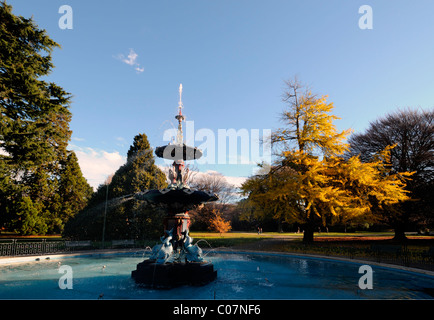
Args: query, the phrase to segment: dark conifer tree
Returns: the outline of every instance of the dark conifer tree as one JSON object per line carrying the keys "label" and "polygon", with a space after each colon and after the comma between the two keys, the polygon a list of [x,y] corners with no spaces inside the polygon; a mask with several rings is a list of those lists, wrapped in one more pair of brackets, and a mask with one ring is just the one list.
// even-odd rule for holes
{"label": "dark conifer tree", "polygon": [[83,177],[81,170],[79,166],[77,157],[73,151],[70,151],[65,161],[62,162],[62,167],[60,173],[59,190],[58,194],[60,201],[55,203],[61,203],[60,210],[56,210],[59,214],[58,218],[62,223],[59,227],[58,232],[61,232],[63,228],[63,224],[73,217],[86,206],[93,193],[92,187],[88,184],[87,180]]}
{"label": "dark conifer tree", "polygon": [[[100,185],[86,208],[66,225],[64,235],[71,238],[101,240],[103,229],[105,233],[104,239],[138,239],[153,238],[161,234],[162,220],[164,213],[154,208],[147,207],[144,202],[131,198],[135,193],[149,189],[161,189],[167,186],[165,174],[155,164],[153,151],[145,134],[139,134],[134,137],[134,140],[127,153],[127,162],[119,168],[111,178],[104,184]],[[106,222],[103,228],[105,214]],[[107,212],[106,209],[106,198],[107,200]]]}
{"label": "dark conifer tree", "polygon": [[51,54],[59,45],[48,36],[45,30],[39,29],[34,20],[14,15],[11,6],[1,0],[0,5],[0,160],[0,227],[16,231],[21,234],[43,234],[61,229],[65,215],[61,213],[63,200],[59,192],[61,172],[65,168],[61,165],[68,157],[67,145],[71,135],[69,124],[71,117],[69,109],[71,95],[54,83],[41,80],[53,70]]}

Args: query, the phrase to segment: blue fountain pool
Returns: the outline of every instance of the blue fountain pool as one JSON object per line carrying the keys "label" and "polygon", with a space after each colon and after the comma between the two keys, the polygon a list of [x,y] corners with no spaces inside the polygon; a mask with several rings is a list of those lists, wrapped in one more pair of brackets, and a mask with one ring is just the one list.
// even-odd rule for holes
{"label": "blue fountain pool", "polygon": [[[138,287],[131,277],[131,271],[147,256],[142,252],[135,253],[99,254],[76,256],[52,256],[49,260],[29,261],[24,263],[0,264],[0,299],[97,299],[101,297],[105,299],[284,299],[433,299],[434,283],[434,276],[371,265],[373,272],[373,289],[360,289],[358,284],[361,275],[358,268],[363,264],[359,263],[290,255],[245,253],[211,253],[205,258],[212,262],[218,273],[216,281],[201,287],[183,287],[167,290],[152,290]],[[72,289],[60,289],[59,280],[65,273],[59,273],[61,266],[70,266],[72,271]]]}

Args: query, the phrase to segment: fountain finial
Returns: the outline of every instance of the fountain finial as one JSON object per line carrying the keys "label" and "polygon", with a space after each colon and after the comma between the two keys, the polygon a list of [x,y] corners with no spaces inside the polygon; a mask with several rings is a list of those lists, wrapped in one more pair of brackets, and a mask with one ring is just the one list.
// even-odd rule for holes
{"label": "fountain finial", "polygon": [[179,114],[174,117],[178,120],[178,130],[176,140],[176,144],[178,145],[182,145],[183,143],[183,138],[182,123],[185,119],[184,115],[182,115],[182,110],[183,106],[182,99],[182,84],[180,84],[179,89],[179,93],[180,99],[178,105],[178,109],[179,109],[178,113]]}
{"label": "fountain finial", "polygon": [[180,116],[182,114],[182,110],[181,109],[183,108],[182,99],[182,82],[179,87],[179,99],[180,97],[179,104],[179,112]]}

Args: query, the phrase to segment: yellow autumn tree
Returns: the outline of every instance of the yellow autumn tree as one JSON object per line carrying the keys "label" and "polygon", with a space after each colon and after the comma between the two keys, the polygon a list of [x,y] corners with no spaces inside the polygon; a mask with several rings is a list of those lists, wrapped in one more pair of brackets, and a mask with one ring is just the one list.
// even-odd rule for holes
{"label": "yellow autumn tree", "polygon": [[212,213],[212,217],[209,222],[209,230],[217,232],[221,233],[219,234],[225,233],[231,230],[231,226],[230,221],[225,221],[219,210],[213,210]]}
{"label": "yellow autumn tree", "polygon": [[287,88],[284,92],[282,100],[288,105],[287,109],[281,113],[281,120],[285,125],[285,127],[274,131],[271,137],[271,141],[275,147],[280,147],[283,156],[297,150],[302,153],[308,155],[321,155],[328,156],[341,155],[348,149],[348,145],[344,141],[351,130],[346,130],[338,133],[332,121],[340,119],[336,116],[329,113],[333,110],[333,103],[327,103],[327,96],[323,96],[319,97],[306,88],[296,79],[285,82]]}
{"label": "yellow autumn tree", "polygon": [[372,163],[362,163],[357,156],[346,160],[342,156],[349,146],[344,141],[350,130],[338,132],[332,121],[339,119],[330,113],[333,109],[333,104],[327,102],[327,96],[318,97],[307,90],[296,80],[286,82],[287,88],[282,99],[289,105],[281,117],[286,126],[273,132],[271,139],[273,146],[277,147],[279,159],[267,174],[251,177],[242,186],[242,190],[259,209],[258,212],[265,215],[272,214],[273,218],[303,225],[305,242],[312,242],[314,232],[319,226],[336,221],[346,221],[360,217],[373,218],[373,205],[377,208],[408,199],[404,190],[406,174],[391,174],[385,164],[390,150],[386,148]]}

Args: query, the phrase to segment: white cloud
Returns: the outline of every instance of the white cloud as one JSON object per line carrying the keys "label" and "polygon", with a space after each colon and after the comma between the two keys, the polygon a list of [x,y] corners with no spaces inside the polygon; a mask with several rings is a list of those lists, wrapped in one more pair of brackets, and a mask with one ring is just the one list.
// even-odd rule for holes
{"label": "white cloud", "polygon": [[112,174],[121,166],[126,162],[126,157],[121,156],[117,151],[113,152],[109,152],[102,150],[97,150],[89,147],[83,148],[73,145],[68,146],[73,150],[77,156],[80,167],[84,177],[85,177],[90,185],[95,189],[106,180],[108,176]]}
{"label": "white cloud", "polygon": [[[138,54],[132,49],[130,49],[130,53],[128,54],[127,59],[123,58],[122,57],[122,61],[127,64],[132,66],[136,65],[136,60],[138,56]],[[123,55],[121,56],[123,57]]]}
{"label": "white cloud", "polygon": [[128,65],[133,66],[137,73],[141,73],[144,72],[144,68],[140,66],[141,65],[137,62],[138,54],[132,49],[131,48],[129,53],[126,58],[123,54],[120,54],[116,57]]}
{"label": "white cloud", "polygon": [[140,73],[144,72],[144,68],[136,67],[135,70],[139,73]]}
{"label": "white cloud", "polygon": [[241,185],[249,178],[244,177],[234,176],[230,176],[224,175],[217,171],[213,170],[209,170],[205,172],[195,172],[195,173],[198,177],[201,175],[221,175],[225,178],[227,182],[237,188],[241,187]]}
{"label": "white cloud", "polygon": [[228,183],[238,188],[242,186],[241,185],[248,179],[245,177],[239,177],[229,176],[225,176],[226,179]]}
{"label": "white cloud", "polygon": [[[207,170],[206,172],[194,171],[194,170],[190,173],[191,175],[191,179],[200,179],[201,176],[206,175],[221,175],[225,178],[227,182],[237,188],[241,187],[241,186],[248,178],[244,177],[230,176],[223,175],[219,172],[214,170]],[[158,166],[166,175],[167,176],[169,168],[171,167],[167,166],[158,165]]]}

